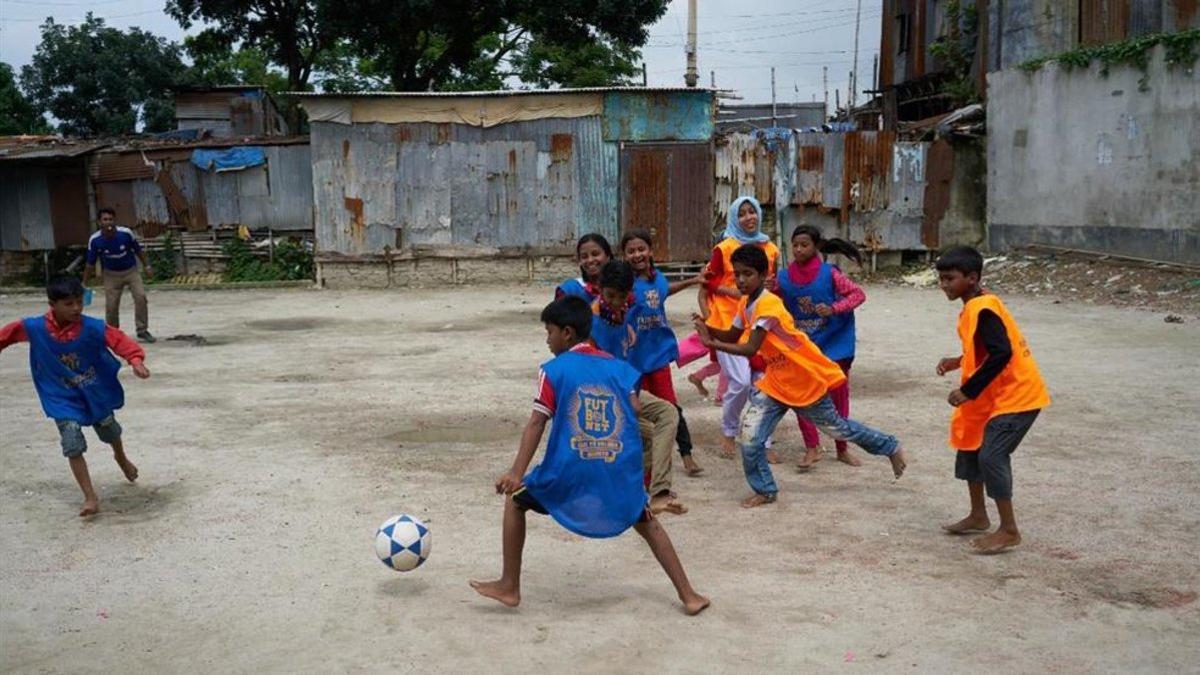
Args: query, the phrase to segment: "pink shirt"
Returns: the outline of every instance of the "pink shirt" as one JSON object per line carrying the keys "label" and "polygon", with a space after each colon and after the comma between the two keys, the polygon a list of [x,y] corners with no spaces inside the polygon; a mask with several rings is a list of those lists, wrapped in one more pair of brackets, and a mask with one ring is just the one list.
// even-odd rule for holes
{"label": "pink shirt", "polygon": [[[835,292],[840,298],[830,306],[834,313],[849,313],[866,301],[865,291],[835,267],[831,270]],[[818,256],[813,256],[803,267],[794,261],[787,267],[790,280],[796,284],[807,285],[815,280],[820,269],[822,262]]]}

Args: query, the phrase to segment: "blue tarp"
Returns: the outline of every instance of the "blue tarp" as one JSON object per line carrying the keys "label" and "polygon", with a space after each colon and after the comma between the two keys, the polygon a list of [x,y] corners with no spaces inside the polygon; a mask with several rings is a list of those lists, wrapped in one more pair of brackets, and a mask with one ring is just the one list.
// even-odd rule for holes
{"label": "blue tarp", "polygon": [[261,165],[266,163],[265,153],[262,147],[254,146],[246,146],[224,149],[197,149],[193,151],[191,162],[196,166],[205,171],[235,171]]}

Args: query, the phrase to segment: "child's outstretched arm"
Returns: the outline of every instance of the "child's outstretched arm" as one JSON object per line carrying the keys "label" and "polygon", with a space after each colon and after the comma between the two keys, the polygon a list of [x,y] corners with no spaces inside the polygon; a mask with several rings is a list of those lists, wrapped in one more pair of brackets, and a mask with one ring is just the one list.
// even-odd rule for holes
{"label": "child's outstretched arm", "polygon": [[17,320],[0,327],[0,352],[9,346],[21,342],[26,342],[28,339],[22,320]]}
{"label": "child's outstretched arm", "polygon": [[524,429],[517,454],[509,471],[498,478],[495,484],[497,493],[510,494],[521,488],[523,477],[526,473],[543,435],[547,423],[549,419],[545,414],[539,411],[534,411]]}
{"label": "child's outstretched arm", "polygon": [[682,281],[668,283],[668,297],[673,295],[692,286],[703,285],[706,280],[702,273],[696,276]]}
{"label": "child's outstretched arm", "polygon": [[150,378],[150,372],[144,364],[145,351],[139,344],[119,329],[111,326],[105,326],[105,342],[108,349],[129,363],[135,374],[142,379]]}
{"label": "child's outstretched arm", "polygon": [[[728,330],[716,330],[700,321],[695,321],[696,329],[704,346],[734,355],[749,357],[757,353],[765,338],[767,332],[762,328],[757,326],[753,329],[747,342],[742,344],[735,341],[740,337],[742,330],[738,328],[732,328]],[[716,335],[724,339],[719,339],[713,336]]]}

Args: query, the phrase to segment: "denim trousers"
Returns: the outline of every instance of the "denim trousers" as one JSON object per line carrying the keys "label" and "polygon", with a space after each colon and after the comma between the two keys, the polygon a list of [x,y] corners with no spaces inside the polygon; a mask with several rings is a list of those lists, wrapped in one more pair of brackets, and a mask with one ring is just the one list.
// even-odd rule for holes
{"label": "denim trousers", "polygon": [[766,444],[781,419],[790,409],[832,438],[856,444],[871,454],[890,457],[900,445],[897,438],[840,415],[828,393],[808,406],[792,407],[773,398],[754,387],[749,395],[749,405],[743,418],[739,440],[745,475],[750,486],[757,494],[772,495],[779,491],[766,458]]}

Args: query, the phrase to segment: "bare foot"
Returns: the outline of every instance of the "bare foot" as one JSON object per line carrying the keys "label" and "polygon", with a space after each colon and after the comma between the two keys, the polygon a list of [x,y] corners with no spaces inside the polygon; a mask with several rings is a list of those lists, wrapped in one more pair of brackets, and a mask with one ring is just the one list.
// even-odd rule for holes
{"label": "bare foot", "polygon": [[806,448],[804,457],[797,463],[797,470],[804,472],[811,470],[818,461],[822,460],[822,454],[819,447],[813,448]]}
{"label": "bare foot", "polygon": [[706,398],[709,396],[709,392],[702,382],[704,381],[694,374],[687,377],[688,382],[695,386],[701,396]]}
{"label": "bare foot", "polygon": [[775,494],[767,495],[757,493],[752,496],[742,501],[740,505],[744,508],[753,508],[768,504],[774,503],[777,498]]}
{"label": "bare foot", "polygon": [[649,506],[651,513],[657,515],[664,512],[679,515],[687,514],[688,509],[669,494],[661,494],[651,498],[649,502]]}
{"label": "bare foot", "polygon": [[845,450],[837,452],[837,460],[850,466],[857,467],[861,466],[861,461],[854,455],[850,454],[848,450]]}
{"label": "bare foot", "polygon": [[698,464],[691,454],[683,456],[684,469],[688,476],[697,476],[703,473],[704,469],[698,465]]}
{"label": "bare foot", "polygon": [[133,482],[138,478],[138,468],[123,455],[120,456],[115,456],[115,459],[128,481]]}
{"label": "bare foot", "polygon": [[768,449],[766,452],[766,458],[769,464],[778,464],[782,461],[778,454],[772,449]]}
{"label": "bare foot", "polygon": [[711,605],[711,601],[706,597],[698,594],[694,594],[686,599],[681,598],[684,606],[684,610],[686,614],[695,616]]}
{"label": "bare foot", "polygon": [[970,542],[971,547],[976,553],[991,554],[996,553],[1008,548],[1015,547],[1021,543],[1020,533],[998,530],[990,534],[977,538]]}
{"label": "bare foot", "polygon": [[986,515],[979,517],[970,515],[955,523],[942,525],[942,530],[947,533],[957,535],[978,532],[985,532],[990,529],[990,522]]}
{"label": "bare foot", "polygon": [[85,501],[78,515],[81,517],[85,517],[93,515],[99,512],[99,506],[97,498]]}
{"label": "bare foot", "polygon": [[496,600],[509,607],[515,607],[519,605],[520,599],[520,594],[518,589],[509,588],[508,584],[503,584],[500,580],[489,582],[470,580],[468,584],[481,595]]}
{"label": "bare foot", "polygon": [[897,448],[895,452],[889,458],[891,462],[895,478],[898,479],[903,475],[907,466],[907,458],[906,453],[903,448]]}
{"label": "bare foot", "polygon": [[734,459],[736,448],[735,439],[732,437],[722,437],[720,453],[720,457],[727,459]]}

